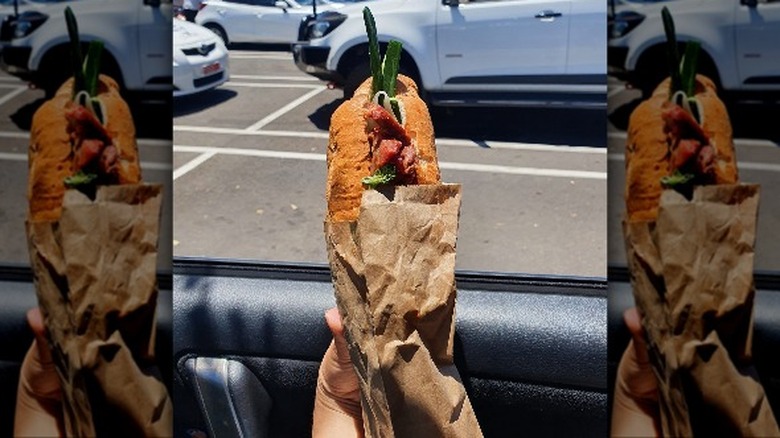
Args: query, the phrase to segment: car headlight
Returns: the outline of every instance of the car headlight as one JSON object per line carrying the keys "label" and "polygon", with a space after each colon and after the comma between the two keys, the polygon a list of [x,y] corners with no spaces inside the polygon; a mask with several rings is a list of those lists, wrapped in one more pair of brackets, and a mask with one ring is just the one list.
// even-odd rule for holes
{"label": "car headlight", "polygon": [[318,15],[316,19],[310,22],[308,26],[307,39],[312,39],[321,38],[328,34],[344,22],[347,16],[338,12],[328,11],[329,12],[324,12]]}
{"label": "car headlight", "polygon": [[178,67],[180,65],[186,65],[188,62],[185,54],[179,49],[175,49],[173,52],[173,65],[174,67]]}
{"label": "car headlight", "polygon": [[645,16],[634,11],[624,11],[617,14],[611,27],[609,34],[609,38],[619,38],[626,35],[640,24],[645,18]]}
{"label": "car headlight", "polygon": [[13,25],[14,30],[13,35],[14,38],[22,38],[27,36],[43,24],[48,19],[48,15],[35,11],[30,11],[20,14],[18,18]]}

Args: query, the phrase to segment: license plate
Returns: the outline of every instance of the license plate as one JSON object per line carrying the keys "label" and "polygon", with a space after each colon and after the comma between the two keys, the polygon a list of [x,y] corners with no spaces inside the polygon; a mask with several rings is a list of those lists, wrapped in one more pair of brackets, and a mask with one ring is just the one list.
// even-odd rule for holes
{"label": "license plate", "polygon": [[215,73],[221,70],[221,66],[219,62],[216,62],[211,64],[204,67],[203,68],[202,73],[203,71],[203,75],[207,75]]}

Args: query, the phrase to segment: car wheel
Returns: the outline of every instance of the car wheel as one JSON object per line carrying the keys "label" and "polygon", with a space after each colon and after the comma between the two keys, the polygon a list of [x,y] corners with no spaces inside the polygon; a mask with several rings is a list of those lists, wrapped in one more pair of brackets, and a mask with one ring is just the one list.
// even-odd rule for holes
{"label": "car wheel", "polygon": [[227,34],[225,30],[220,25],[212,23],[208,23],[203,26],[205,27],[213,32],[218,35],[226,46],[230,43],[229,42]]}
{"label": "car wheel", "polygon": [[[44,91],[47,99],[52,98],[65,81],[72,77],[73,73],[70,68],[70,49],[66,46],[60,46],[54,48],[48,52],[44,56],[39,67],[41,73],[35,83],[36,86]],[[112,77],[117,83],[122,91],[124,89],[123,77],[116,60],[104,49],[101,59],[100,73]],[[82,53],[86,53],[88,46],[85,44],[82,48]]]}
{"label": "car wheel", "polygon": [[350,99],[354,94],[357,89],[371,74],[369,62],[359,64],[354,68],[350,70],[346,77],[345,83],[343,88],[344,94],[344,99]]}
{"label": "car wheel", "polygon": [[[669,76],[667,55],[665,46],[658,46],[651,49],[644,55],[640,59],[636,66],[637,76],[634,84],[642,91],[643,100],[651,97],[653,92],[661,82]],[[699,55],[697,70],[699,74],[709,77],[714,83],[720,92],[721,88],[718,72],[713,60],[707,53],[702,50]],[[684,45],[680,44],[680,53],[684,52]]]}
{"label": "car wheel", "polygon": [[[357,89],[371,74],[370,65],[367,61],[363,63],[359,64],[348,73],[344,85],[344,98],[348,99],[352,97]],[[401,65],[399,69],[399,73],[407,76],[413,79],[417,84],[421,98],[424,98],[424,91],[422,88],[419,77],[413,69],[405,65]]]}

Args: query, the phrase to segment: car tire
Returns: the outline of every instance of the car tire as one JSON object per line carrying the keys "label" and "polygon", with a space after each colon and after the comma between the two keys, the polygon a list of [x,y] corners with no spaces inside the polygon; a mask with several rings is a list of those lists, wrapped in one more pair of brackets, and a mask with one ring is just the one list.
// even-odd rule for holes
{"label": "car tire", "polygon": [[213,23],[208,23],[203,26],[216,34],[217,34],[226,46],[230,43],[229,42],[227,34],[223,27],[217,24]]}
{"label": "car tire", "polygon": [[[647,53],[642,56],[637,64],[636,71],[641,73],[636,77],[635,84],[642,92],[642,98],[647,99],[651,97],[653,92],[661,82],[669,76],[668,63],[665,46],[658,46],[648,49]],[[719,92],[722,91],[718,71],[712,59],[707,53],[702,50],[699,55],[699,60],[697,68],[698,73],[709,77],[714,83]],[[680,53],[684,52],[684,44],[680,44]]]}
{"label": "car tire", "polygon": [[[344,93],[344,99],[350,99],[354,94],[357,89],[371,74],[370,64],[367,62],[359,64],[354,68],[350,70],[346,77],[343,89]],[[425,95],[421,85],[419,77],[413,69],[403,64],[399,68],[399,73],[412,78],[418,86],[420,96],[425,100]]]}
{"label": "car tire", "polygon": [[[70,68],[71,64],[70,57],[70,48],[66,46],[59,46],[52,49],[43,56],[38,72],[45,72],[45,74],[41,74],[35,82],[37,87],[44,90],[47,99],[52,98],[65,81],[69,79],[73,74]],[[111,54],[104,49],[101,58],[100,72],[113,78],[117,83],[122,91],[125,89],[121,71],[116,61]],[[82,46],[82,53],[86,53],[88,45]]]}
{"label": "car tire", "polygon": [[345,79],[343,90],[345,100],[349,99],[352,97],[359,86],[371,75],[370,64],[366,62],[364,62],[351,69]]}

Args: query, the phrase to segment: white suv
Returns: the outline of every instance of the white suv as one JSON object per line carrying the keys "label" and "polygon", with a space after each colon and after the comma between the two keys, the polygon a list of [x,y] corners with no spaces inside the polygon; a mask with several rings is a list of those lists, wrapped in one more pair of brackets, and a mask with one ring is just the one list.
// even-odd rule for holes
{"label": "white suv", "polygon": [[675,21],[677,39],[681,44],[689,40],[701,41],[701,51],[699,55],[699,71],[713,79],[726,94],[751,94],[765,97],[780,93],[780,0],[678,0],[656,5],[646,5],[636,10],[627,9],[617,14],[610,30],[609,53],[609,64],[618,76],[622,75],[647,94],[668,74],[664,29],[661,16],[662,6],[668,7]]}
{"label": "white suv", "polygon": [[[172,11],[170,0],[82,0],[68,4],[77,18],[81,43],[86,45],[95,39],[104,41],[104,50],[101,57],[101,71],[110,75],[127,90],[135,91],[171,93],[172,87],[172,33],[171,29]],[[12,29],[2,32],[12,37],[2,49],[3,68],[9,73],[30,81],[46,91],[50,96],[71,73],[69,41],[64,14],[65,4],[60,3],[40,8],[36,11],[21,14],[11,25]]]}
{"label": "white suv", "polygon": [[403,43],[400,70],[418,81],[429,103],[436,105],[475,105],[566,106],[604,109],[606,104],[606,2],[602,0],[484,0],[469,2],[453,0],[376,0],[365,4],[349,5],[338,11],[321,13],[314,19],[303,23],[304,41],[293,45],[295,63],[305,72],[344,87],[345,95],[349,97],[368,74],[367,38],[362,15],[362,8],[368,4],[375,18],[380,45],[384,47],[391,38]]}

